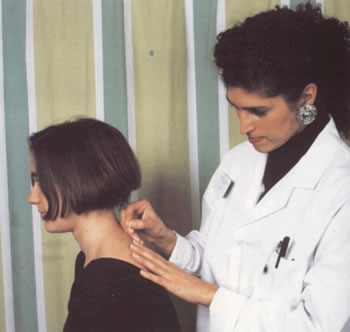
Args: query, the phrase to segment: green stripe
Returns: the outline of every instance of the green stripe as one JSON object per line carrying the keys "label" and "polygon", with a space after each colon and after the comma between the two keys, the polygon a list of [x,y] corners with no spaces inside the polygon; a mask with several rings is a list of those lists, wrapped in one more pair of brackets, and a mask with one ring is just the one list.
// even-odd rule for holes
{"label": "green stripe", "polygon": [[102,5],[103,42],[104,87],[105,121],[118,128],[123,133],[125,137],[128,137],[128,118],[127,107],[126,86],[125,59],[123,15],[123,0],[103,0]]}
{"label": "green stripe", "polygon": [[29,130],[28,119],[25,55],[26,0],[3,1],[3,42],[4,64],[4,88],[6,133],[9,191],[11,230],[11,241],[14,300],[16,331],[38,332],[36,307],[33,235],[31,217],[31,208],[26,201],[30,188],[27,138]]}
{"label": "green stripe", "polygon": [[[4,293],[4,289],[3,270],[2,251],[2,247],[0,242],[0,331],[6,331],[5,322],[5,312]],[[1,231],[2,231],[0,227],[0,239],[1,237]]]}
{"label": "green stripe", "polygon": [[[305,0],[290,0],[290,8],[292,9],[296,9],[297,5],[300,5],[298,4],[309,2]],[[316,1],[314,0],[309,1],[314,5],[316,4]]]}
{"label": "green stripe", "polygon": [[202,196],[214,171],[217,167],[220,161],[219,123],[218,104],[218,78],[216,69],[213,60],[213,50],[216,39],[216,1],[208,0],[194,0],[193,4],[194,8],[194,28],[196,67],[197,111],[198,141],[199,172],[200,190],[201,197]]}

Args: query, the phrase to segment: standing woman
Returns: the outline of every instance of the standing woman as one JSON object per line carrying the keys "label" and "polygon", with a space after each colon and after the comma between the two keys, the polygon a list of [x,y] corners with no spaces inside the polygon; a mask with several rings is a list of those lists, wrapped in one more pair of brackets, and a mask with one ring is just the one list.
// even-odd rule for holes
{"label": "standing woman", "polygon": [[[110,125],[94,119],[82,119],[51,126],[34,134],[29,138],[30,152],[30,164],[33,188],[28,198],[29,203],[36,205],[45,222],[46,231],[53,233],[72,232],[81,249],[76,259],[75,276],[68,305],[68,315],[63,332],[179,332],[180,328],[174,308],[166,291],[157,285],[141,277],[139,273],[139,264],[132,258],[130,248],[131,239],[123,230],[115,216],[114,209],[127,204],[131,191],[140,187],[141,177],[138,163],[129,145],[121,133]],[[134,318],[134,311],[138,311],[138,316]]]}
{"label": "standing woman", "polygon": [[[215,60],[227,90],[227,99],[237,112],[241,134],[246,134],[249,140],[234,148],[227,154],[213,176],[203,197],[201,229],[188,234],[185,238],[167,228],[147,201],[134,202],[122,214],[122,225],[135,240],[132,246],[135,260],[144,266],[141,275],[157,283],[184,300],[198,304],[197,331],[203,332],[314,331],[341,331],[350,313],[350,150],[339,135],[350,137],[349,83],[350,71],[349,28],[347,23],[323,16],[319,7],[306,4],[300,6],[294,11],[287,8],[278,8],[250,17],[219,35],[215,49]],[[143,240],[153,243],[168,261],[142,245]]]}

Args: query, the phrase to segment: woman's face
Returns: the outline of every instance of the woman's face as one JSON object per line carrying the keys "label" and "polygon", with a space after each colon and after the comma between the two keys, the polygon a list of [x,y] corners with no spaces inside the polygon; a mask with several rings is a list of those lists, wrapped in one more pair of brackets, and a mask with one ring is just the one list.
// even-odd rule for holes
{"label": "woman's face", "polygon": [[247,135],[250,142],[258,152],[269,152],[274,150],[286,143],[291,137],[303,130],[304,127],[297,122],[295,110],[282,96],[272,97],[273,98],[265,97],[258,93],[251,93],[241,88],[235,87],[229,87],[227,90],[227,100],[236,110],[240,123],[240,133]]}
{"label": "woman's face", "polygon": [[[49,206],[47,199],[44,194],[41,190],[39,181],[38,176],[36,170],[36,164],[35,159],[32,153],[30,153],[30,169],[32,181],[32,188],[27,200],[31,205],[36,205],[40,214],[42,218],[46,215]],[[59,217],[54,220],[45,220],[45,227],[48,232],[56,233],[72,231],[72,223],[70,218],[63,218]]]}

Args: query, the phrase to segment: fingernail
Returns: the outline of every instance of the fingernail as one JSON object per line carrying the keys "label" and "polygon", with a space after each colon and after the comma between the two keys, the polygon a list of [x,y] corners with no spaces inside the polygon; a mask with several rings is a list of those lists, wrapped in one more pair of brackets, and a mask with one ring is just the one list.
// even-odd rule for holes
{"label": "fingernail", "polygon": [[134,258],[139,259],[140,257],[138,254],[134,253],[132,255]]}

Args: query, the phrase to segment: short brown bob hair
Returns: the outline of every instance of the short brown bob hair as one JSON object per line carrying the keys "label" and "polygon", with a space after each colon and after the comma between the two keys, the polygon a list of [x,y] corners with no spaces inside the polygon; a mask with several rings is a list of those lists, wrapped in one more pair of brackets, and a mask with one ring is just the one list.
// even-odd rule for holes
{"label": "short brown bob hair", "polygon": [[79,215],[85,213],[96,210],[107,209],[124,206],[128,201],[131,192],[141,186],[141,176],[138,162],[132,150],[124,136],[115,128],[108,124],[98,120],[86,118],[50,126],[32,135],[28,139],[30,150],[35,160],[37,175],[40,187],[48,202],[48,210],[43,219],[48,220],[54,220],[59,216],[64,217],[73,212]]}

